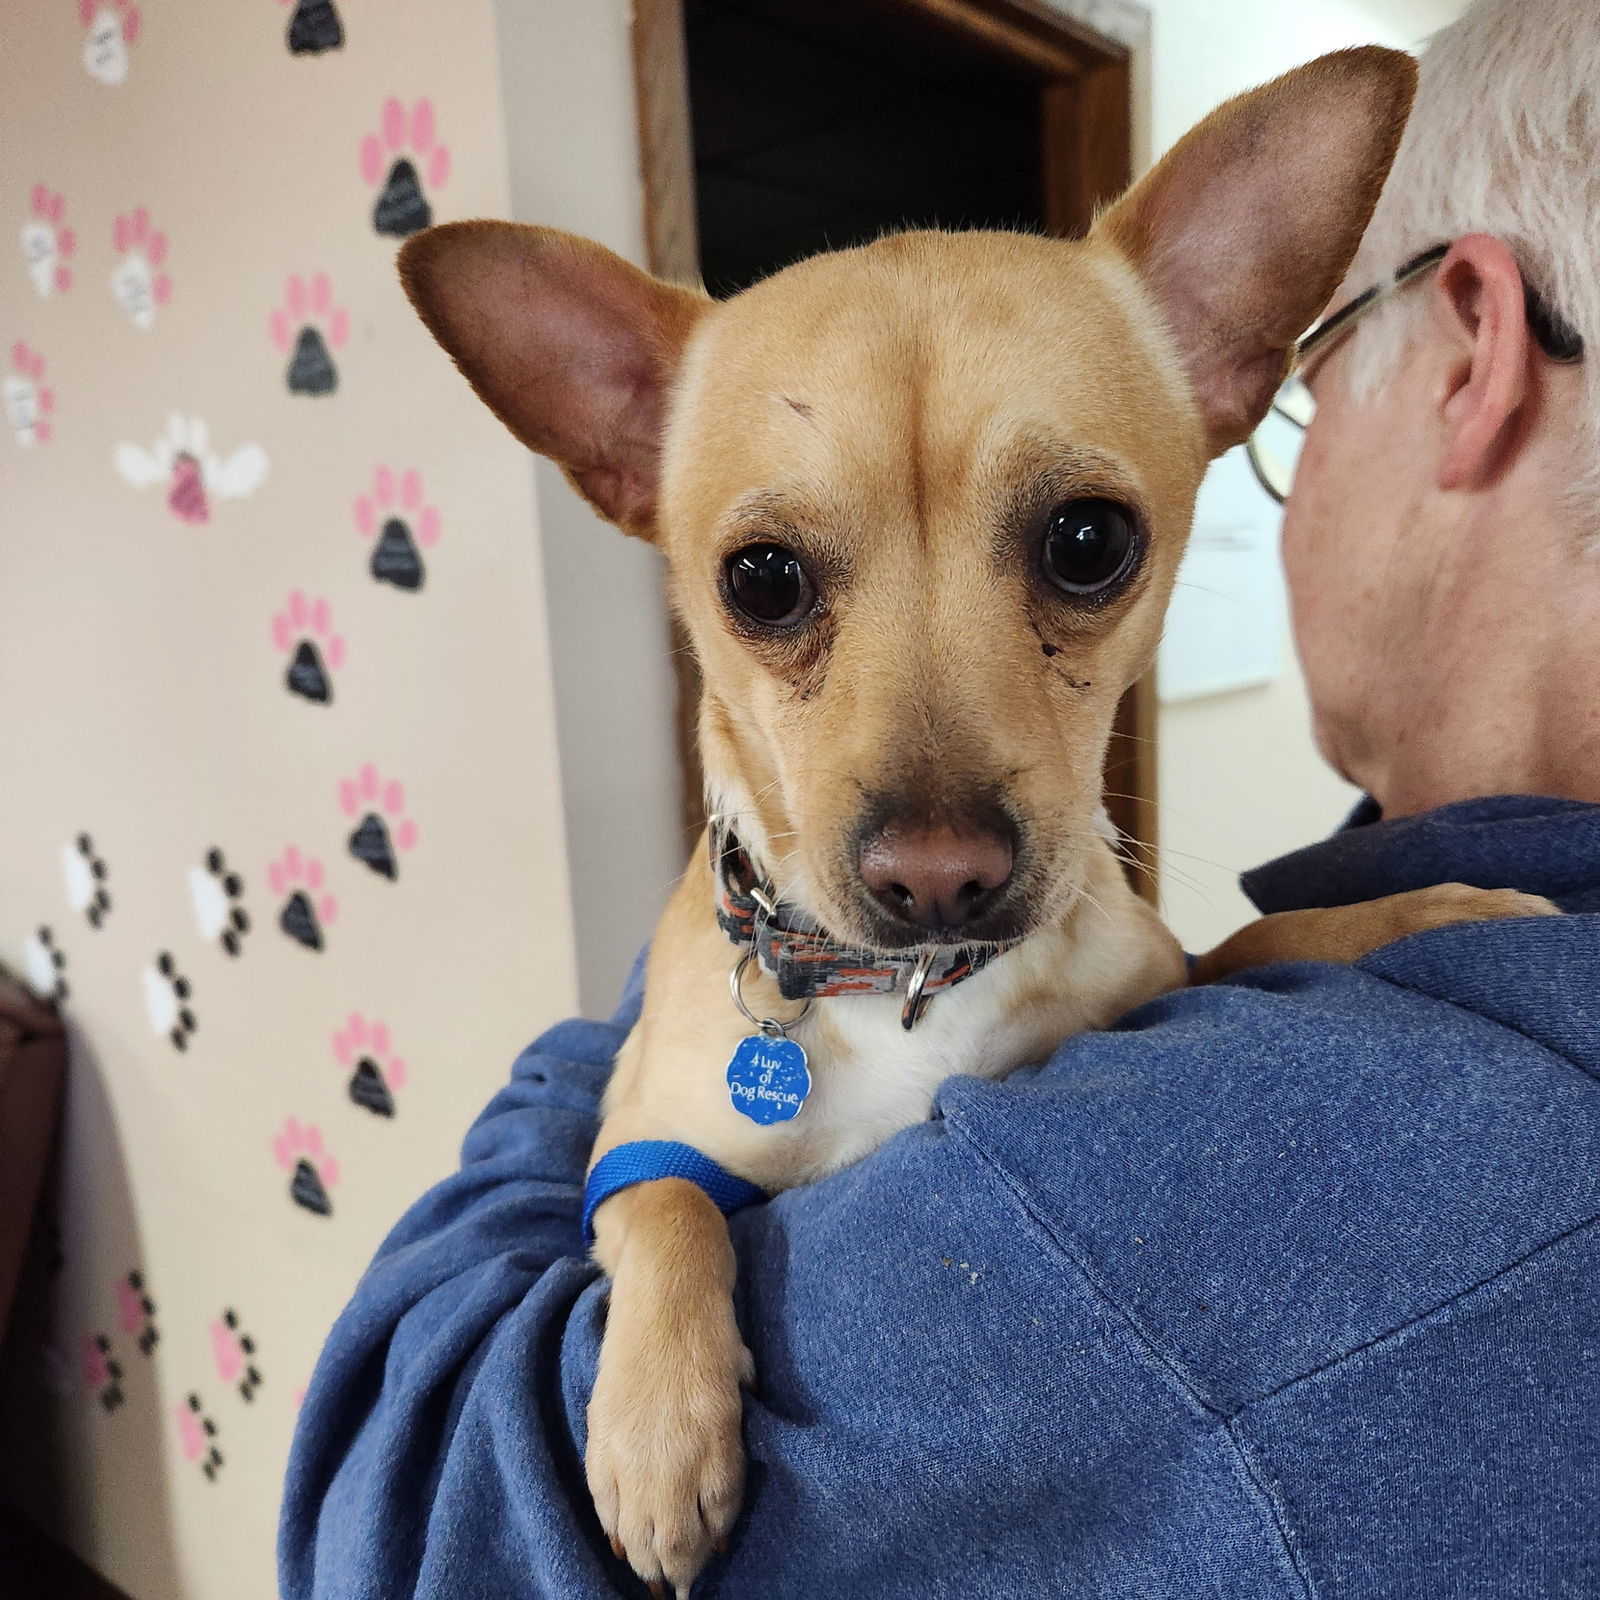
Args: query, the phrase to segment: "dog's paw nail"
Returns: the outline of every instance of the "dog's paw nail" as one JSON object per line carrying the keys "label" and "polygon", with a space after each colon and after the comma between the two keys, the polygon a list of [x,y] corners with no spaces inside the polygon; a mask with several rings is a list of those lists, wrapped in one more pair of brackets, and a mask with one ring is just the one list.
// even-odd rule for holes
{"label": "dog's paw nail", "polygon": [[610,1539],[610,1547],[614,1555],[620,1562],[627,1559],[626,1549],[619,1538],[613,1535]]}
{"label": "dog's paw nail", "polygon": [[730,1547],[729,1539],[725,1535],[717,1538],[714,1543],[714,1550],[719,1557],[725,1557],[729,1553]]}
{"label": "dog's paw nail", "polygon": [[647,1587],[654,1600],[665,1600],[666,1592],[666,1587],[662,1579],[651,1580]]}

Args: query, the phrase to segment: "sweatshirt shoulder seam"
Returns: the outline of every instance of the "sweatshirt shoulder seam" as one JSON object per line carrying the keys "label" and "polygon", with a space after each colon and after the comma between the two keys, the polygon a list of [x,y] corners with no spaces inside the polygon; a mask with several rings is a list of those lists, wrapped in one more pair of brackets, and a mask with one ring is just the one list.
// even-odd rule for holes
{"label": "sweatshirt shoulder seam", "polygon": [[1253,1508],[1278,1560],[1285,1582],[1284,1592],[1300,1600],[1316,1600],[1314,1589],[1295,1552],[1281,1510],[1265,1486],[1242,1441],[1233,1431],[1230,1415],[1206,1397],[1188,1371],[1149,1334],[1129,1308],[1121,1303],[1091,1266],[1035,1207],[1004,1165],[995,1158],[964,1119],[946,1117],[955,1135],[972,1153],[981,1166],[1000,1185],[1048,1243],[1068,1262],[1095,1300],[1114,1316],[1136,1358],[1155,1371],[1166,1387],[1178,1391],[1190,1414],[1206,1422],[1222,1444],[1239,1488]]}
{"label": "sweatshirt shoulder seam", "polygon": [[1413,938],[1427,938],[1433,933],[1447,930],[1427,930],[1374,951],[1353,963],[1354,970],[1391,987],[1450,1008],[1485,1025],[1505,1030],[1556,1060],[1593,1079],[1597,1076],[1594,1070],[1549,1041],[1502,1017],[1491,1015],[1448,995],[1443,994],[1377,968],[1374,963],[1389,951]]}
{"label": "sweatshirt shoulder seam", "polygon": [[1600,1214],[1592,1214],[1563,1231],[1531,1247],[1521,1255],[1482,1278],[1453,1292],[1445,1299],[1365,1341],[1291,1377],[1244,1402],[1235,1415],[1240,1418],[1272,1400],[1283,1397],[1298,1386],[1337,1370],[1344,1365],[1384,1352],[1385,1347],[1431,1325],[1448,1321],[1457,1308],[1483,1294],[1496,1291],[1504,1282],[1539,1260],[1543,1255],[1558,1250],[1590,1230],[1600,1227]]}

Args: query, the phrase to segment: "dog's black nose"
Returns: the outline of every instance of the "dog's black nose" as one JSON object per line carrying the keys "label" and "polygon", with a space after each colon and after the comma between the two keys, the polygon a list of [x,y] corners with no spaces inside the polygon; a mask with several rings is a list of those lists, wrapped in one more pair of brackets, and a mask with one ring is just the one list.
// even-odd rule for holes
{"label": "dog's black nose", "polygon": [[959,829],[944,824],[908,826],[891,821],[861,841],[857,866],[863,882],[874,899],[893,916],[931,931],[956,930],[970,923],[993,905],[1011,879],[1014,851],[1009,836],[990,828]]}

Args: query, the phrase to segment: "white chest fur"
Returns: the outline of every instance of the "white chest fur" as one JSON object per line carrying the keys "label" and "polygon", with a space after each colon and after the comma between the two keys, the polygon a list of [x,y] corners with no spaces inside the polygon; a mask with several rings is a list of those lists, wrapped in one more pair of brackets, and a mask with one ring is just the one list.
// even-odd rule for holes
{"label": "white chest fur", "polygon": [[1116,926],[1095,917],[1091,928],[1079,917],[1068,927],[1039,933],[959,986],[936,995],[913,1031],[903,1029],[899,995],[847,997],[817,1002],[799,1033],[813,1060],[814,1089],[806,1106],[801,1179],[815,1178],[855,1161],[900,1129],[927,1117],[938,1084],[957,1073],[997,1079],[1025,1064],[1042,1061],[1067,1035],[1106,1025],[1135,1005],[1181,982],[1167,936],[1148,938],[1149,921],[1141,916]]}
{"label": "white chest fur", "polygon": [[[727,977],[737,956],[692,889],[676,927],[665,924],[651,959],[644,1016],[624,1047],[608,1094],[601,1148],[635,1139],[667,1139],[689,1144],[772,1192],[819,1178],[859,1159],[895,1132],[927,1118],[937,1086],[955,1074],[994,1078],[1047,1057],[1061,1040],[1076,1032],[1105,1026],[1133,1007],[1185,982],[1181,952],[1152,910],[1129,890],[1109,849],[1095,871],[1092,896],[1060,924],[1039,931],[962,983],[934,994],[914,1031],[901,1027],[902,995],[854,995],[815,1000],[792,1032],[807,1053],[812,1090],[793,1120],[763,1126],[737,1110],[726,1078],[730,1057],[750,1028],[728,1000]],[[795,1013],[765,978],[746,992],[754,1005],[784,1018]]]}

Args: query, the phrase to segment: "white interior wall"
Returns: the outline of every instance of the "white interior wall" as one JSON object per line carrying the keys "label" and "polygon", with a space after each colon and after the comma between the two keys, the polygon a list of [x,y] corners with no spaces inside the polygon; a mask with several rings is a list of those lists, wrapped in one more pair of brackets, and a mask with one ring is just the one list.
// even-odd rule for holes
{"label": "white interior wall", "polygon": [[[1332,829],[1357,797],[1321,760],[1312,744],[1305,688],[1291,649],[1286,644],[1282,673],[1265,686],[1162,707],[1159,721],[1161,893],[1164,914],[1190,950],[1209,947],[1255,915],[1235,884],[1239,871],[1314,840]],[[1359,43],[1377,43],[1415,50],[1427,35],[1460,15],[1466,0],[1149,0],[1141,7],[1119,0],[1054,0],[1063,9],[1129,42],[1135,49],[1135,166],[1141,171],[1220,101],[1318,54]]]}
{"label": "white interior wall", "polygon": [[[679,764],[675,740],[676,701],[660,559],[652,549],[623,535],[596,516],[548,461],[530,456],[542,539],[581,1006],[587,1015],[608,1014],[683,865],[685,850],[679,823]],[[628,0],[496,0],[513,218],[585,234],[639,264],[644,258],[643,214]]]}

